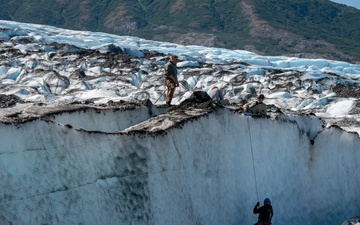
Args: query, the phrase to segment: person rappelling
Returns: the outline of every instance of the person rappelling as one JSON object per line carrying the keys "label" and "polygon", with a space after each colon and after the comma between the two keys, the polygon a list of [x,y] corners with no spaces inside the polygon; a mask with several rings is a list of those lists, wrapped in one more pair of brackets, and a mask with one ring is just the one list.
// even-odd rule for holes
{"label": "person rappelling", "polygon": [[273,210],[270,199],[269,198],[265,198],[264,201],[264,205],[260,207],[260,202],[257,202],[257,203],[254,208],[253,211],[254,214],[259,214],[258,218],[258,222],[253,225],[270,225],[273,215]]}

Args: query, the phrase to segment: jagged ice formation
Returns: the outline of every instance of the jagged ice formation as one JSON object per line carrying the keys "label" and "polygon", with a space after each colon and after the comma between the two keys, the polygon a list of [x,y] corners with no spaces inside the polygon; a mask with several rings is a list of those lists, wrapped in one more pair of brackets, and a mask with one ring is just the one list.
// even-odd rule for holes
{"label": "jagged ice formation", "polygon": [[[312,60],[281,57],[263,57],[249,52],[178,45],[148,41],[131,37],[120,37],[104,34],[63,30],[52,27],[1,21],[0,109],[0,186],[0,219],[3,224],[252,224],[257,220],[251,208],[265,197],[271,198],[275,213],[273,224],[337,224],[359,215],[358,203],[359,171],[359,65],[325,60]],[[162,65],[166,62],[168,53],[180,54],[179,75],[182,84],[174,100],[176,106],[171,109],[162,107],[163,100]],[[244,102],[256,96],[260,91],[265,94],[270,118],[253,118],[242,115],[239,110]],[[227,106],[220,106],[210,101],[203,92],[213,85],[220,86],[231,103]]]}

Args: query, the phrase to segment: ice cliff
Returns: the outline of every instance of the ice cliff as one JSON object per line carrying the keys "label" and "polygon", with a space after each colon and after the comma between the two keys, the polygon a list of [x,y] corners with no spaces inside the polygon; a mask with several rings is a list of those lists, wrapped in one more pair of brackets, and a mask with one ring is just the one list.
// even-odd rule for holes
{"label": "ice cliff", "polygon": [[8,121],[0,123],[0,141],[1,145],[0,160],[0,208],[2,224],[197,224],[247,224],[256,222],[256,216],[252,214],[252,208],[257,201],[267,197],[272,199],[275,214],[273,224],[339,224],[343,221],[358,215],[359,187],[360,175],[355,172],[359,170],[360,142],[358,134],[345,132],[337,127],[324,128],[324,122],[314,116],[300,115],[272,114],[271,118],[251,118],[238,113],[232,106],[222,107],[207,101],[201,103],[194,101],[169,111],[147,103],[122,106],[71,105],[68,109],[49,108],[44,111],[44,107],[31,108],[39,117],[15,122]]}
{"label": "ice cliff", "polygon": [[[360,65],[322,59],[308,59],[280,56],[261,56],[248,51],[178,45],[131,37],[81,31],[71,31],[48,26],[0,21],[0,224],[18,225],[59,224],[104,224],[189,225],[197,224],[210,225],[254,224],[256,217],[252,212],[253,205],[267,197],[271,199],[275,213],[272,224],[293,225],[340,224],[360,215],[358,204],[360,200],[359,188],[360,130]],[[163,67],[171,54],[178,54],[180,61],[178,65],[180,86],[176,91],[172,109],[162,107],[164,100]],[[266,96],[269,118],[254,118],[245,116],[238,111],[244,103],[255,98],[261,92]],[[219,87],[231,104],[224,106],[215,104],[203,93],[215,85]]]}

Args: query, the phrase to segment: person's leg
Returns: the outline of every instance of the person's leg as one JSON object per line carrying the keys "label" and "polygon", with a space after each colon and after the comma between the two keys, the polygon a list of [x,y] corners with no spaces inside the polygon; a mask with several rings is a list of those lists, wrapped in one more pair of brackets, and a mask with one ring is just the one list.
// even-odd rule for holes
{"label": "person's leg", "polygon": [[175,84],[168,80],[165,81],[165,82],[167,86],[167,90],[166,103],[168,105],[170,105],[175,91]]}

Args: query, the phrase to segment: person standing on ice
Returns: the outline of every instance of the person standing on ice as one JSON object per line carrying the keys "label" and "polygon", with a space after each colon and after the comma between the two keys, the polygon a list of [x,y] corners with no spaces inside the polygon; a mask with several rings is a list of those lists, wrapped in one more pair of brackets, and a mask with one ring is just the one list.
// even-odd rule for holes
{"label": "person standing on ice", "polygon": [[271,220],[273,216],[273,209],[271,205],[271,202],[269,198],[265,198],[264,201],[264,205],[259,208],[260,204],[258,201],[253,210],[254,215],[255,214],[259,214],[258,218],[258,222],[255,224],[253,225],[269,225],[271,224]]}
{"label": "person standing on ice", "polygon": [[179,86],[178,80],[177,77],[177,69],[176,65],[178,61],[178,56],[174,55],[173,54],[170,58],[170,60],[165,64],[164,68],[165,72],[164,76],[165,80],[165,84],[167,87],[166,104],[167,106],[171,106],[171,102],[175,91],[175,88]]}
{"label": "person standing on ice", "polygon": [[267,106],[263,103],[264,99],[265,98],[263,94],[260,94],[257,101],[253,101],[248,103],[243,106],[243,111],[245,112],[257,114],[262,114],[260,115],[266,116],[267,114]]}

